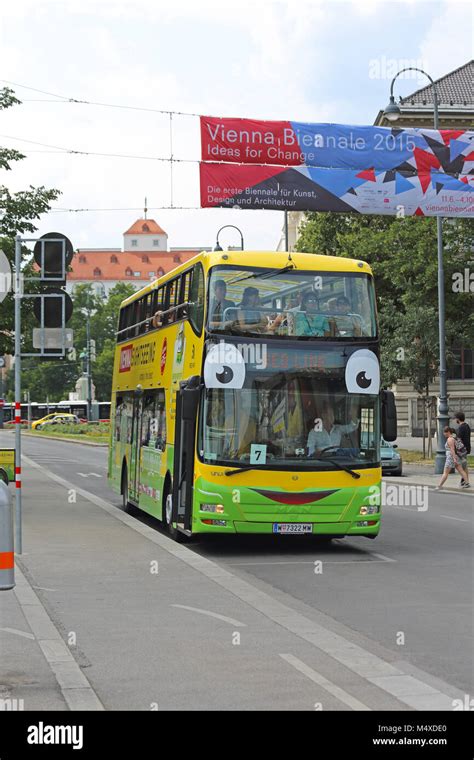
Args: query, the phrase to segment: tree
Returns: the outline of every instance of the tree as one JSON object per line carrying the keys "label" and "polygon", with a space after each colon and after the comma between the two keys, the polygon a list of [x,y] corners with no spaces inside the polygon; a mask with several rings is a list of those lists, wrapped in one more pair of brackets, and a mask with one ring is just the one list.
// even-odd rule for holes
{"label": "tree", "polygon": [[[58,198],[60,191],[56,189],[47,189],[43,186],[35,188],[31,186],[26,190],[13,193],[4,184],[0,184],[0,247],[4,252],[11,264],[13,264],[15,252],[15,238],[16,234],[34,233],[37,228],[34,223],[39,217],[50,209],[50,203]],[[0,305],[0,354],[13,353],[14,310],[13,298],[9,295]],[[0,148],[0,168],[6,171],[11,171],[13,162],[22,161],[26,157],[17,150],[4,148]],[[0,111],[21,104],[10,88],[2,88],[0,92]],[[27,262],[23,269],[24,276],[29,276],[33,273],[32,265],[30,261],[31,255],[26,248],[22,248],[23,260]],[[22,311],[25,317],[25,324],[31,326],[32,299],[22,302]]]}
{"label": "tree", "polygon": [[[367,261],[373,269],[376,286],[381,338],[381,371],[384,388],[408,377],[428,405],[429,385],[437,376],[439,357],[438,319],[438,278],[436,220],[432,218],[409,217],[405,218],[318,212],[308,214],[296,246],[299,251],[348,257]],[[460,281],[460,274],[472,264],[474,247],[474,221],[470,219],[445,219],[443,225],[446,315],[445,324],[448,362],[452,356],[452,349],[462,344],[469,346],[474,345],[474,312],[472,308],[472,292],[453,287],[453,283]]]}

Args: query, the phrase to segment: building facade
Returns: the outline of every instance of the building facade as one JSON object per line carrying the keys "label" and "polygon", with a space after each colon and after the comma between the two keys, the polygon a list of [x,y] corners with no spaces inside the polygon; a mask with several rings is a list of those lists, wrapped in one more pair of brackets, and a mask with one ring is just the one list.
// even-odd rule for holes
{"label": "building facade", "polygon": [[123,248],[97,248],[79,249],[75,252],[68,275],[66,289],[71,294],[80,285],[91,285],[97,294],[106,298],[114,286],[121,282],[132,283],[138,290],[153,280],[162,276],[207,248],[172,248],[168,250],[168,234],[152,219],[143,218],[138,220],[123,233]]}

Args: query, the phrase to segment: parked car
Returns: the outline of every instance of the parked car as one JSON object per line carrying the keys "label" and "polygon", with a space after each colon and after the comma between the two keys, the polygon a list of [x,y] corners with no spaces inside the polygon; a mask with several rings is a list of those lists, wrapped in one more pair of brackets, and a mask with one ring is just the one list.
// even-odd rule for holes
{"label": "parked car", "polygon": [[32,425],[32,428],[38,430],[44,429],[45,427],[53,425],[66,424],[79,424],[80,420],[78,416],[73,414],[59,414],[55,413],[53,414],[47,415],[43,418],[34,422]]}
{"label": "parked car", "polygon": [[381,444],[381,460],[382,474],[386,475],[390,474],[394,475],[401,476],[403,467],[402,462],[402,458],[399,452],[396,451],[398,445],[387,442],[382,437]]}

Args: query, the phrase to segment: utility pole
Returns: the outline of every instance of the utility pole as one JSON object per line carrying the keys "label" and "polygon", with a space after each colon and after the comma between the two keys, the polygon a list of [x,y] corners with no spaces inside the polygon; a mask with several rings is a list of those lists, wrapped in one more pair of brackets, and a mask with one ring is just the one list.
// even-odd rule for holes
{"label": "utility pole", "polygon": [[14,302],[15,326],[14,359],[15,393],[15,505],[15,553],[22,554],[22,511],[21,488],[21,236],[17,235],[15,241],[15,279]]}

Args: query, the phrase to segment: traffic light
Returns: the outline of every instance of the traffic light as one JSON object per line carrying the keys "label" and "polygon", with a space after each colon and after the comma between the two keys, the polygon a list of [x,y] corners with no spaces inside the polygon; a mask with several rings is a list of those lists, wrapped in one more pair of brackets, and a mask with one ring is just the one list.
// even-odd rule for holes
{"label": "traffic light", "polygon": [[[73,302],[69,295],[63,288],[66,282],[67,269],[73,257],[73,247],[71,242],[63,233],[46,233],[35,243],[33,255],[39,269],[41,290],[34,298],[33,311],[40,327],[33,331],[34,348],[40,348],[42,356],[50,354],[63,357],[65,349],[72,347],[72,330],[65,330],[65,326],[71,317],[73,309]],[[57,353],[61,348],[61,354]]]}

